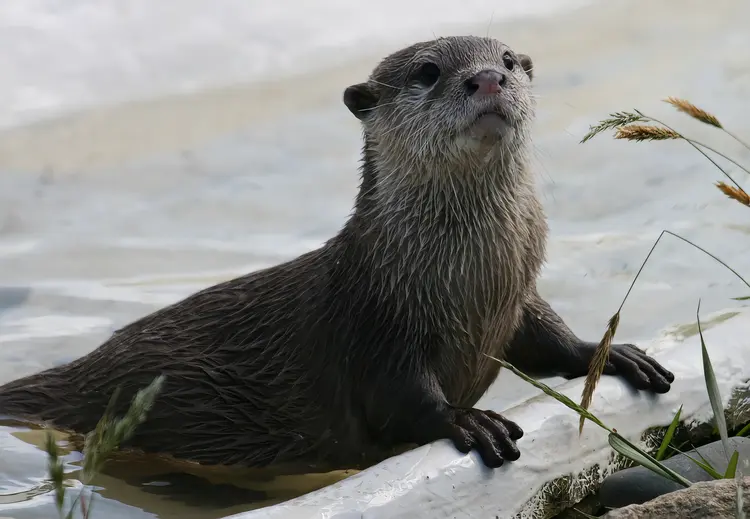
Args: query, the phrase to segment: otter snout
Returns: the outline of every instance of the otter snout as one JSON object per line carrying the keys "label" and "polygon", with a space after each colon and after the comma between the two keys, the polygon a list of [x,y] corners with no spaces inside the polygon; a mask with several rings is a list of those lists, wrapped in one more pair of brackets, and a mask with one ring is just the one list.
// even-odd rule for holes
{"label": "otter snout", "polygon": [[506,74],[495,70],[483,70],[464,82],[466,92],[469,96],[482,95],[492,95],[498,93],[500,89],[506,82]]}

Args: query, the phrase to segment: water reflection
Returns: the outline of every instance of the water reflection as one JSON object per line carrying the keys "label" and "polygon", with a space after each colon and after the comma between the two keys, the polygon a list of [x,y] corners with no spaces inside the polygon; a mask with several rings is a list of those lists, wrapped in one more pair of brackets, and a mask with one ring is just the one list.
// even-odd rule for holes
{"label": "water reflection", "polygon": [[[38,125],[0,134],[0,382],[62,363],[87,353],[125,324],[208,285],[302,253],[334,234],[349,213],[356,189],[360,128],[339,101],[343,86],[364,79],[377,56],[340,69],[317,73],[260,90],[250,87],[152,101],[75,115],[55,124]],[[673,143],[622,143],[605,138],[583,146],[577,142],[590,125],[612,111],[637,107],[669,120],[713,145],[712,134],[671,112],[658,101],[668,95],[682,95],[712,110],[739,135],[750,136],[750,70],[749,4],[743,0],[717,0],[707,9],[699,1],[626,2],[606,2],[548,19],[496,23],[491,33],[533,56],[538,69],[539,116],[535,130],[535,165],[552,231],[540,291],[578,334],[596,341],[620,302],[646,253],[663,227],[683,234],[716,253],[740,272],[749,272],[747,208],[729,202],[713,188],[714,172],[703,158]],[[131,459],[112,462],[95,482],[101,518],[215,518],[284,500],[340,480],[346,473],[274,478],[232,470],[193,469],[160,461]],[[625,306],[618,334],[624,342],[650,338],[667,325],[693,321],[698,296],[707,312],[727,306],[730,297],[747,295],[739,283],[709,259],[677,242],[664,242]],[[18,519],[53,517],[41,431],[5,424],[0,429],[0,512]],[[537,393],[506,378],[501,394],[511,403]],[[66,456],[73,496],[79,459],[72,452]],[[750,156],[738,147],[731,154],[746,164]],[[485,34],[487,24],[459,31]]]}
{"label": "water reflection", "polygon": [[[355,471],[340,471],[324,474],[280,476],[260,470],[247,470],[222,467],[206,467],[142,455],[122,453],[105,465],[104,470],[90,483],[95,491],[93,505],[101,517],[130,517],[135,518],[158,517],[162,519],[199,518],[214,519],[276,503],[326,486],[351,475]],[[50,493],[53,488],[47,478],[47,458],[44,450],[45,430],[23,426],[10,420],[0,420],[0,450],[3,454],[0,466],[0,503],[2,510],[19,519],[27,517],[56,517]],[[81,455],[67,443],[68,436],[55,431],[66,473],[66,510],[81,490],[79,483]]]}

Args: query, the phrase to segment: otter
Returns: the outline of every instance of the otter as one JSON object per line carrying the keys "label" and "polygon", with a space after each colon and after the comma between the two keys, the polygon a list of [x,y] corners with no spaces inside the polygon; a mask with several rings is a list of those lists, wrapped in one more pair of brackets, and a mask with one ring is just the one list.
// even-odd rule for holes
{"label": "otter", "polygon": [[[121,396],[113,412],[122,414],[136,391],[164,373],[166,382],[147,418],[124,447],[198,463],[265,468],[293,464],[313,469],[360,468],[387,457],[399,445],[421,445],[448,438],[462,454],[475,450],[486,467],[498,467],[521,456],[515,442],[524,435],[520,426],[494,411],[473,408],[499,374],[500,365],[488,356],[505,359],[532,376],[584,376],[597,344],[579,339],[539,294],[535,285],[544,259],[548,228],[528,163],[535,106],[531,90],[533,67],[531,58],[494,39],[470,36],[439,38],[414,44],[382,59],[367,81],[346,88],[342,99],[363,128],[361,182],[352,213],[339,232],[320,247],[294,259],[207,288],[123,327],[94,351],[69,363],[0,386],[0,413],[81,433],[93,430],[117,387]],[[638,390],[667,393],[674,375],[632,344],[613,344],[604,373],[621,377]]]}

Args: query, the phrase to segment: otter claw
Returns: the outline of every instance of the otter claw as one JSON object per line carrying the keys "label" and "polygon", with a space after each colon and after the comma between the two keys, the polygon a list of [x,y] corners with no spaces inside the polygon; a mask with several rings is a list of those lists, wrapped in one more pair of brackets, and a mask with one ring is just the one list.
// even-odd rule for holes
{"label": "otter claw", "polygon": [[618,375],[625,379],[630,385],[639,390],[648,390],[658,393],[665,393],[669,391],[674,380],[674,375],[642,350],[631,344],[621,344],[612,346],[607,364],[605,366],[604,373],[610,375]]}
{"label": "otter claw", "polygon": [[484,411],[473,409],[456,409],[448,436],[460,452],[467,453],[473,448],[477,450],[485,465],[491,468],[500,467],[506,459],[512,461],[516,460],[520,457],[520,453],[514,442],[523,436],[523,432],[517,424],[492,411]]}

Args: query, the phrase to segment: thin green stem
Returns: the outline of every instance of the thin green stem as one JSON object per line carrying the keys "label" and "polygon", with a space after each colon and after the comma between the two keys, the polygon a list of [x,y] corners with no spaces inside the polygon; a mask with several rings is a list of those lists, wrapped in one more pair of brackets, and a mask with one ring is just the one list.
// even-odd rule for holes
{"label": "thin green stem", "polygon": [[749,145],[743,141],[737,136],[732,132],[729,131],[722,127],[722,129],[725,133],[731,137],[747,149],[750,150],[750,145]]}
{"label": "thin green stem", "polygon": [[740,185],[730,176],[728,172],[715,161],[704,151],[700,147],[690,140],[686,138],[679,132],[665,123],[655,118],[648,116],[637,110],[634,111],[646,119],[659,124],[678,134],[684,140],[699,152],[727,177],[737,188],[744,193],[744,191]]}
{"label": "thin green stem", "polygon": [[620,305],[616,314],[620,313],[633,288],[645,266],[649,260],[656,247],[664,235],[667,231],[663,229],[659,236],[654,243],[646,257],[642,263],[636,275],[632,281]]}
{"label": "thin green stem", "polygon": [[627,292],[621,303],[617,313],[620,313],[636,282],[659,242],[665,234],[667,234],[679,239],[697,249],[712,258],[730,271],[747,286],[750,288],[750,284],[735,270],[718,257],[691,241],[671,231],[665,229],[661,231],[660,235],[655,241],[645,259],[642,263],[636,275],[631,283]]}
{"label": "thin green stem", "polygon": [[747,286],[750,288],[750,284],[735,270],[719,258],[705,249],[699,246],[693,242],[677,234],[667,230],[664,230],[663,233],[666,233],[685,242],[699,250],[713,259],[722,265],[735,275],[739,279]]}
{"label": "thin green stem", "polygon": [[750,169],[749,169],[730,157],[719,151],[701,142],[686,137],[682,137],[687,141],[693,143],[706,149],[722,157],[728,161],[732,163],[750,175]]}

